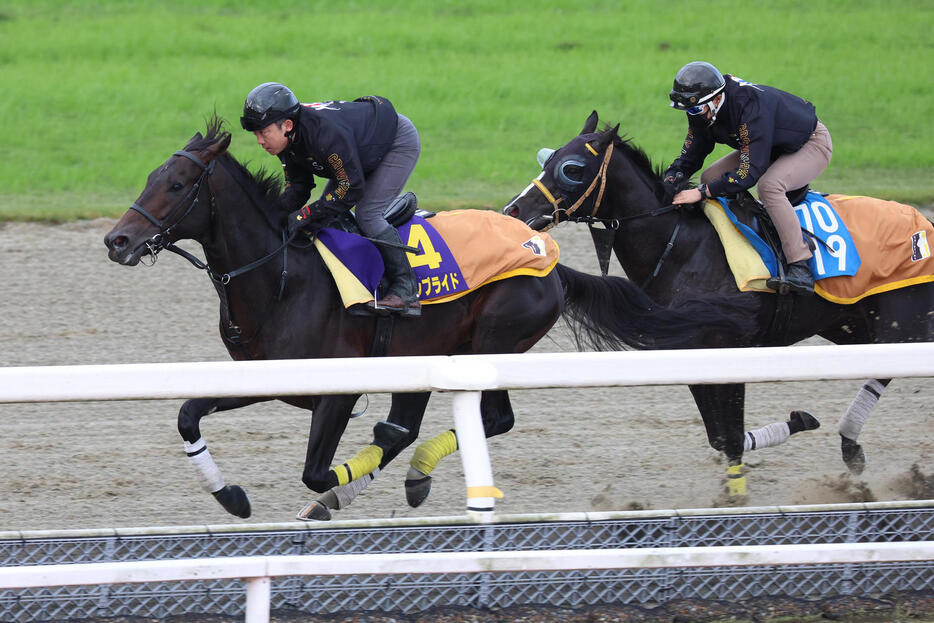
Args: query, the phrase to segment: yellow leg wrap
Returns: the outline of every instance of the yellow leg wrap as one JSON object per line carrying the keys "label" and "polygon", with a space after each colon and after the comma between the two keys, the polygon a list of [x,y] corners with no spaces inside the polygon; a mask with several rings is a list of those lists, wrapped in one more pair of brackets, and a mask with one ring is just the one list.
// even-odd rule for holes
{"label": "yellow leg wrap", "polygon": [[345,485],[354,480],[372,472],[379,467],[383,454],[383,450],[377,446],[370,445],[360,451],[351,459],[345,463],[332,469],[336,476],[339,485]]}
{"label": "yellow leg wrap", "polygon": [[746,489],[745,468],[744,464],[730,465],[727,470],[727,487],[728,493],[731,497],[746,496]]}
{"label": "yellow leg wrap", "polygon": [[419,445],[416,449],[409,465],[425,475],[430,474],[440,461],[444,457],[457,451],[458,447],[456,434],[453,430],[448,430],[429,440]]}

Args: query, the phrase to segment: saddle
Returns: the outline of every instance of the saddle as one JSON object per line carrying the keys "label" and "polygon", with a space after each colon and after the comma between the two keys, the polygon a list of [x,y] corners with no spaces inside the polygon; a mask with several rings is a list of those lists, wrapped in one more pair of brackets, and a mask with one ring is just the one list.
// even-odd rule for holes
{"label": "saddle", "polygon": [[[786,262],[779,237],[774,225],[763,204],[759,201],[746,189],[740,192],[726,197],[728,207],[741,222],[749,227],[765,242],[778,260],[778,270],[787,263]],[[806,184],[804,187],[789,191],[785,194],[792,206],[796,206],[803,202],[811,188]],[[807,242],[813,252],[815,243],[811,237]],[[801,230],[807,235],[809,231]]]}
{"label": "saddle", "polygon": [[[329,228],[359,235],[363,235],[353,213],[346,209],[322,205],[316,205],[310,218],[310,222],[306,229],[313,231],[317,231],[323,228]],[[388,205],[384,212],[384,217],[389,224],[397,229],[416,215],[426,218],[434,216],[433,212],[418,209],[416,195],[412,192],[406,192],[395,199]]]}

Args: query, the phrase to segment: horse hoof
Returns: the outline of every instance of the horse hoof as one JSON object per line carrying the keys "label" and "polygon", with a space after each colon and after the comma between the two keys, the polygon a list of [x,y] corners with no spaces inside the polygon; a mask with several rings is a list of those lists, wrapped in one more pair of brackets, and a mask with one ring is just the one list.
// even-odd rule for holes
{"label": "horse hoof", "polygon": [[249,518],[251,514],[251,507],[248,496],[240,486],[236,485],[228,485],[212,494],[228,513],[244,519]]}
{"label": "horse hoof", "polygon": [[385,452],[390,451],[406,440],[409,434],[409,430],[399,425],[384,421],[376,423],[373,430],[374,434],[374,440],[373,444],[381,448]]}
{"label": "horse hoof", "polygon": [[820,428],[820,424],[819,420],[807,411],[799,410],[795,410],[790,413],[790,421],[795,426],[795,431],[802,431],[815,430]]}
{"label": "horse hoof", "polygon": [[853,440],[841,435],[841,450],[843,460],[849,471],[855,475],[859,475],[864,471],[866,463],[866,458],[862,446]]}
{"label": "horse hoof", "polygon": [[296,516],[296,519],[303,521],[330,521],[332,517],[330,511],[327,506],[316,500],[308,504],[300,510]]}
{"label": "horse hoof", "polygon": [[415,508],[419,506],[426,500],[430,493],[432,477],[428,475],[421,478],[413,479],[406,478],[405,483],[405,489],[407,502],[409,506]]}

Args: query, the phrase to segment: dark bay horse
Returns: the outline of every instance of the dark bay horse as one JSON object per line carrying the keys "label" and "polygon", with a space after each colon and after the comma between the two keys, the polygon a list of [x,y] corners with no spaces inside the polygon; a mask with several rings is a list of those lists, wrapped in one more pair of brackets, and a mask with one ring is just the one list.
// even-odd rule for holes
{"label": "dark bay horse", "polygon": [[[236,360],[263,359],[358,357],[370,355],[378,320],[350,314],[345,309],[334,281],[315,247],[287,240],[273,207],[281,189],[277,178],[263,172],[252,174],[227,152],[231,137],[220,118],[209,119],[206,135],[198,134],[151,173],[139,198],[105,237],[111,260],[130,267],[166,248],[182,255],[207,272],[220,297],[220,332],[230,355]],[[717,335],[751,330],[751,323],[735,310],[724,314],[723,305],[694,300],[668,309],[657,305],[629,280],[586,275],[559,264],[545,277],[517,276],[489,283],[454,301],[426,306],[421,318],[397,320],[384,353],[390,356],[519,353],[532,347],[563,314],[582,343],[608,343],[614,347],[660,348],[683,347],[699,338],[717,341]],[[203,416],[275,398],[313,412],[302,479],[309,488],[324,495],[304,508],[299,518],[327,519],[331,509],[347,505],[379,470],[416,439],[430,393],[394,393],[387,421],[376,424],[373,443],[339,468],[330,467],[358,395],[219,398],[206,397],[185,401],[178,414],[178,427],[188,455],[204,485],[230,514],[249,517],[250,502],[241,487],[228,485],[208,452],[198,424]],[[416,506],[427,494],[431,471],[443,455],[456,451],[456,433],[449,432],[424,444],[433,444],[428,452],[416,452],[406,481],[409,503]],[[484,391],[480,402],[485,435],[503,434],[513,426],[513,413],[507,391]],[[180,239],[193,239],[203,247],[204,262],[173,245]]]}
{"label": "dark bay horse", "polygon": [[[547,157],[541,175],[503,209],[504,213],[525,221],[532,229],[545,230],[561,221],[602,222],[609,226],[594,236],[595,242],[612,236],[612,249],[627,276],[641,286],[651,298],[665,305],[715,292],[729,299],[745,299],[754,305],[755,330],[730,336],[729,347],[789,345],[816,334],[838,344],[930,341],[934,336],[934,284],[927,283],[876,294],[849,305],[836,304],[817,296],[786,296],[738,291],[716,232],[701,210],[692,208],[675,209],[666,204],[660,173],[642,150],[618,136],[618,127],[597,131],[598,116],[594,110],[580,134],[558,150],[540,152],[540,161]],[[690,389],[706,426],[709,444],[727,455],[735,478],[745,449],[756,448],[754,436],[743,431],[745,386],[741,384],[691,385]],[[856,440],[859,430],[890,379],[868,380],[839,424],[844,461],[853,473],[861,473],[866,457]],[[700,335],[695,347],[715,346]],[[807,412],[793,412],[790,426],[795,429],[794,417]]]}

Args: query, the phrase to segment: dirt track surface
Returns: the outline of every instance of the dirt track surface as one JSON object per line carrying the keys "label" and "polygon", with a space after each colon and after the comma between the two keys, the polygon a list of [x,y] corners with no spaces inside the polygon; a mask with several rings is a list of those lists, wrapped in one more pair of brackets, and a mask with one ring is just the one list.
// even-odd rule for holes
{"label": "dirt track surface", "polygon": [[[242,485],[252,498],[253,517],[237,520],[200,489],[176,429],[177,400],[0,405],[0,531],[289,521],[313,495],[300,481],[310,414],[281,404],[268,403],[204,418],[201,430],[228,482]],[[228,360],[217,331],[218,299],[206,276],[178,257],[165,252],[154,267],[127,268],[109,262],[102,241],[113,221],[101,220],[61,226],[10,224],[0,228],[0,318],[0,365],[9,366]],[[721,502],[725,464],[707,444],[701,419],[685,386],[645,388],[533,390],[513,392],[516,428],[489,443],[496,484],[506,495],[495,507],[502,513],[713,507]],[[836,424],[863,381],[756,384],[747,388],[747,429],[784,419],[792,409],[807,409],[821,419],[823,428],[796,436],[785,446],[748,453],[749,506],[934,498],[934,419],[931,415],[933,379],[895,379],[860,436],[868,456],[868,468],[859,478],[848,475],[841,460]],[[432,496],[417,510],[406,506],[402,484],[412,448],[408,448],[351,507],[335,515],[339,519],[463,514],[465,495],[460,459],[449,456],[436,471]],[[554,232],[566,264],[595,274],[598,270],[586,227],[563,226]],[[346,460],[371,439],[372,425],[388,411],[388,395],[373,395],[366,415],[351,422],[336,458]],[[450,394],[433,395],[421,434],[423,440],[452,426]],[[571,350],[565,335],[556,328],[535,351]]]}
{"label": "dirt track surface", "polygon": [[[296,611],[272,610],[269,623],[553,623],[558,620],[564,623],[764,623],[814,623],[830,620],[846,623],[931,623],[934,619],[934,592],[910,592],[879,599],[843,596],[816,601],[779,597],[765,597],[736,602],[688,599],[675,600],[654,608],[644,608],[626,605],[598,605],[575,609],[537,606],[514,606],[498,611],[456,607],[431,609],[419,614],[409,616],[387,613],[339,613],[331,615],[315,615]],[[243,618],[220,615],[187,614],[163,619],[128,617],[71,620],[67,623],[239,623]]]}

